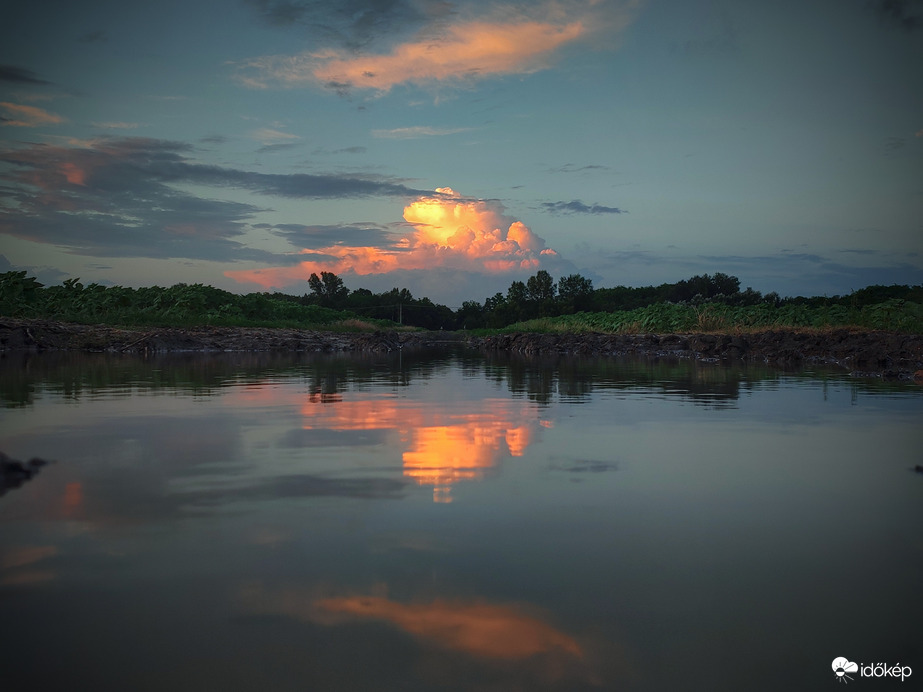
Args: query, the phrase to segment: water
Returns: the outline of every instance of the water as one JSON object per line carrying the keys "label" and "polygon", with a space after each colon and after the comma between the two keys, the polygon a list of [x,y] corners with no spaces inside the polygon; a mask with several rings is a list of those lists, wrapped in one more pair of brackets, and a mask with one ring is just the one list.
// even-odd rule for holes
{"label": "water", "polygon": [[152,360],[82,355],[9,356],[0,361],[0,449],[18,459],[41,456],[57,462],[0,498],[0,637],[4,689],[171,690],[740,690],[817,689],[835,684],[832,659],[908,665],[922,678],[923,476],[911,470],[923,461],[923,387],[848,379],[840,374],[608,359],[532,360],[453,353],[307,358],[254,355],[177,356]]}

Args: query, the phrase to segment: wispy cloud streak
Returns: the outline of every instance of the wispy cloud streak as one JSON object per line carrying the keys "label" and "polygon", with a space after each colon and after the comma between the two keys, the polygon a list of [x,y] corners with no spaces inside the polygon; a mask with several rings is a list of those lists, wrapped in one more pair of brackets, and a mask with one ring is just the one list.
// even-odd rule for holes
{"label": "wispy cloud streak", "polygon": [[[328,48],[291,55],[271,55],[254,58],[238,64],[237,78],[244,84],[254,88],[280,87],[285,88],[319,85],[344,93],[353,90],[370,90],[381,94],[399,85],[427,86],[432,84],[463,83],[499,76],[532,73],[549,67],[556,52],[565,45],[587,39],[601,22],[603,3],[577,1],[566,3],[538,3],[527,8],[502,5],[494,7],[490,16],[441,18],[438,23],[425,25],[414,38],[400,42],[383,52],[358,54],[352,49]],[[629,23],[635,3],[627,3],[607,12],[607,22],[620,30]]]}
{"label": "wispy cloud streak", "polygon": [[472,128],[438,128],[427,126],[414,126],[409,127],[390,129],[377,129],[372,131],[372,135],[377,138],[394,139],[413,139],[426,137],[443,136],[469,131]]}
{"label": "wispy cloud streak", "polygon": [[49,112],[37,107],[7,102],[0,102],[0,106],[9,116],[0,116],[0,124],[8,126],[25,127],[37,127],[43,125],[64,123],[64,118],[58,115]]}
{"label": "wispy cloud streak", "polygon": [[579,200],[568,201],[546,202],[542,204],[543,209],[553,214],[571,214],[575,213],[592,214],[615,214],[628,213],[624,210],[616,207],[610,207],[597,204],[588,205]]}
{"label": "wispy cloud streak", "polygon": [[25,85],[50,85],[51,82],[42,79],[33,71],[13,65],[0,65],[0,82],[4,82]]}

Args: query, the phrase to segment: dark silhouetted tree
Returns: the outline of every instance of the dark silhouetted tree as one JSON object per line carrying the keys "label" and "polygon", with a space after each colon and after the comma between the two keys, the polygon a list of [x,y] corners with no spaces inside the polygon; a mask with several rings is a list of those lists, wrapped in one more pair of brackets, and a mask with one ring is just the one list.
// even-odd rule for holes
{"label": "dark silhouetted tree", "polygon": [[348,289],[344,285],[343,280],[334,273],[323,271],[319,277],[315,272],[311,274],[308,281],[311,290],[319,304],[325,307],[340,307],[346,299],[349,293]]}
{"label": "dark silhouetted tree", "polygon": [[533,276],[528,279],[526,283],[526,296],[528,300],[541,304],[545,301],[553,300],[556,293],[556,286],[550,274],[545,270],[540,270]]}
{"label": "dark silhouetted tree", "polygon": [[572,274],[560,279],[558,283],[558,301],[561,314],[568,314],[590,309],[592,303],[593,293],[592,281],[579,274]]}

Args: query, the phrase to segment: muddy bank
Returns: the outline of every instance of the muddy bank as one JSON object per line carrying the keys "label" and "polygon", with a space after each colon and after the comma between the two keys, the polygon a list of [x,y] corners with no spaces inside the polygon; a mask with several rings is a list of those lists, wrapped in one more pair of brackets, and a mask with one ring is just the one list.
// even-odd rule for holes
{"label": "muddy bank", "polygon": [[426,347],[462,338],[450,332],[398,332],[340,333],[293,329],[218,327],[125,329],[102,325],[86,325],[40,320],[24,320],[0,318],[0,351],[74,351],[145,354],[173,352],[337,352],[342,351],[383,352],[410,347]]}
{"label": "muddy bank", "polygon": [[389,332],[341,333],[293,329],[216,327],[126,329],[102,325],[84,325],[51,321],[0,318],[0,351],[73,351],[148,354],[175,352],[385,352],[399,349],[432,347],[459,342],[479,350],[541,355],[635,356],[689,358],[707,362],[735,361],[756,362],[786,367],[820,364],[839,366],[855,374],[891,378],[923,378],[923,336],[879,332],[856,332],[844,329],[818,333],[783,330],[731,335],[702,334],[630,335],[590,334],[505,334],[488,337],[468,337],[454,332]]}
{"label": "muddy bank", "polygon": [[923,378],[923,335],[908,335],[883,332],[855,332],[843,329],[822,333],[775,331],[735,335],[696,334],[640,335],[576,334],[507,334],[488,337],[470,337],[466,343],[470,346],[485,351],[506,351],[526,354],[619,355],[690,358],[708,362],[735,361],[756,362],[787,367],[820,364],[840,366],[857,375],[906,379]]}

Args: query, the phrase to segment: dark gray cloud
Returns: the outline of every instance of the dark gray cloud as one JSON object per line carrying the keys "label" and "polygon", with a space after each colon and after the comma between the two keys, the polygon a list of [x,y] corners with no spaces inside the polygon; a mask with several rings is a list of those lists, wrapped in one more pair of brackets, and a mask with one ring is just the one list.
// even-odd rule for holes
{"label": "dark gray cloud", "polygon": [[546,202],[541,204],[544,210],[554,214],[570,214],[574,213],[597,214],[616,214],[627,213],[626,211],[619,208],[603,206],[596,204],[588,205],[579,200],[568,201]]}
{"label": "dark gray cloud", "polygon": [[915,31],[923,27],[923,2],[919,0],[875,0],[869,3],[869,7],[885,22],[891,25],[896,26],[908,31]]}
{"label": "dark gray cloud", "polygon": [[[202,259],[224,261],[247,260],[281,264],[297,263],[297,256],[280,255],[248,247],[243,238],[254,216],[265,209],[252,204],[203,197],[181,190],[184,183],[251,191],[264,195],[310,199],[385,196],[415,197],[425,193],[386,179],[367,179],[340,175],[268,174],[194,163],[189,159],[194,149],[186,143],[144,138],[104,138],[85,149],[39,144],[0,151],[0,191],[12,202],[0,208],[0,233],[68,248],[72,253],[101,256]],[[307,225],[300,230],[282,229],[283,236],[310,235]]]}
{"label": "dark gray cloud", "polygon": [[301,2],[294,2],[287,0],[245,0],[245,4],[251,6],[261,19],[272,26],[286,26],[302,22],[307,11],[307,3]]}
{"label": "dark gray cloud", "polygon": [[594,253],[597,271],[608,277],[619,277],[617,281],[607,280],[594,281],[594,286],[600,288],[618,285],[641,286],[672,282],[698,274],[722,272],[739,277],[742,287],[751,287],[764,293],[774,291],[783,296],[821,296],[845,295],[856,289],[875,284],[902,284],[915,285],[923,283],[923,268],[913,255],[886,252],[872,248],[857,248],[825,254],[788,250],[756,255],[724,254],[699,255],[678,253],[677,247],[667,251],[640,249],[609,251],[598,247]]}
{"label": "dark gray cloud", "polygon": [[420,28],[424,22],[451,12],[451,4],[440,0],[342,0],[336,3],[325,0],[243,0],[267,24],[278,27],[297,27],[307,30],[309,35],[356,50],[369,45],[381,38],[393,38],[396,34],[411,33]]}
{"label": "dark gray cloud", "polygon": [[548,172],[557,173],[577,173],[595,171],[604,171],[611,170],[609,166],[594,164],[579,166],[570,163],[566,163],[558,167],[548,169]]}
{"label": "dark gray cloud", "polygon": [[775,291],[784,296],[844,295],[868,285],[915,284],[923,283],[923,268],[906,261],[906,256],[898,256],[873,249],[859,249],[834,253],[865,258],[865,265],[859,266],[839,261],[836,257],[812,253],[787,251],[759,256],[725,255],[700,256],[703,265],[738,276],[743,286],[750,285],[765,292]]}
{"label": "dark gray cloud", "polygon": [[280,143],[264,145],[257,149],[257,153],[271,153],[290,150],[304,145],[296,142],[294,143]]}
{"label": "dark gray cloud", "polygon": [[0,82],[6,82],[25,85],[50,85],[52,83],[41,78],[33,71],[13,65],[0,65]]}
{"label": "dark gray cloud", "polygon": [[273,227],[273,233],[284,238],[295,247],[310,249],[328,248],[336,245],[353,246],[388,246],[392,244],[394,239],[386,229],[372,225],[317,225],[281,224]]}
{"label": "dark gray cloud", "polygon": [[4,273],[10,271],[25,271],[45,286],[60,284],[63,280],[68,279],[70,275],[53,267],[33,265],[13,265],[4,255],[0,254],[0,273]]}
{"label": "dark gray cloud", "polygon": [[329,150],[322,148],[317,148],[312,151],[312,155],[333,155],[342,153],[351,154],[357,154],[366,153],[367,148],[363,146],[352,146],[333,150]]}

